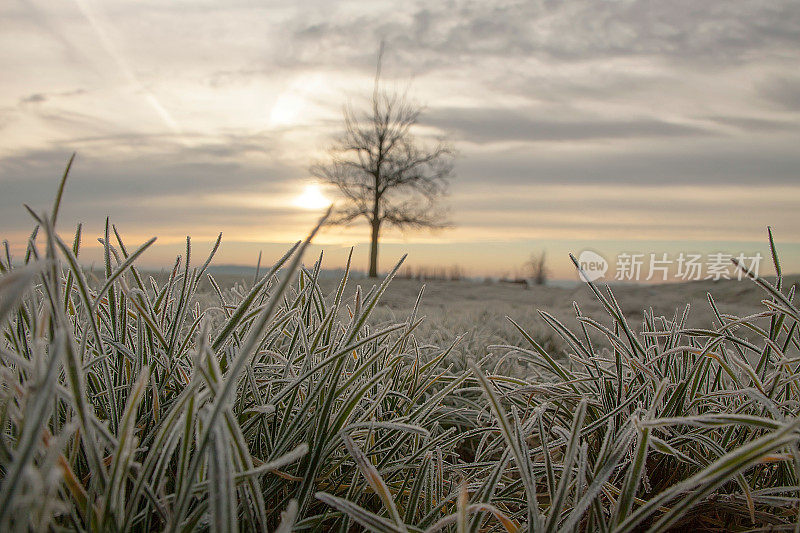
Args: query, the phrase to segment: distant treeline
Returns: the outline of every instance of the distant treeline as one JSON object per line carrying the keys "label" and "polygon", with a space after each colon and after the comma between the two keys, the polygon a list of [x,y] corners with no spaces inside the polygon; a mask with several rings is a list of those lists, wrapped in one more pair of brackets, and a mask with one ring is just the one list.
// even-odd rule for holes
{"label": "distant treeline", "polygon": [[467,278],[465,271],[460,265],[444,266],[412,266],[410,265],[403,268],[397,273],[396,277],[401,279],[418,280],[423,281],[427,280],[458,281],[463,280]]}

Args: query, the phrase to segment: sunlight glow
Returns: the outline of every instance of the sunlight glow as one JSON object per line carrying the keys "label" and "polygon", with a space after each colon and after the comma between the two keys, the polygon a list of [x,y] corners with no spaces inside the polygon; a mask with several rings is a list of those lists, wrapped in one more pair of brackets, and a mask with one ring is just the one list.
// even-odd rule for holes
{"label": "sunlight glow", "polygon": [[270,113],[269,124],[272,127],[276,127],[289,126],[300,121],[306,106],[303,98],[295,94],[288,93],[284,93],[279,96]]}
{"label": "sunlight glow", "polygon": [[276,99],[269,114],[269,128],[280,128],[297,125],[308,121],[324,112],[324,106],[320,106],[319,101],[325,102],[327,96],[335,97],[335,93],[331,96],[331,82],[325,74],[319,73],[304,73],[298,75],[284,87]]}
{"label": "sunlight glow", "polygon": [[308,184],[302,193],[293,199],[292,204],[296,207],[304,209],[313,210],[325,208],[329,206],[332,202],[322,192],[319,185],[315,184]]}

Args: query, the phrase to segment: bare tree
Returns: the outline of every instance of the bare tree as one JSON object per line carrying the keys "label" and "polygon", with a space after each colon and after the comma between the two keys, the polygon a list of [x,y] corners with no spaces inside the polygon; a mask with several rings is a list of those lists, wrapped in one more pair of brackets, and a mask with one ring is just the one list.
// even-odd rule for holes
{"label": "bare tree", "polygon": [[383,49],[381,44],[370,104],[360,110],[347,105],[344,112],[344,131],[336,140],[328,152],[329,161],[311,166],[310,173],[321,181],[336,186],[343,200],[328,223],[346,225],[363,217],[371,226],[371,239],[369,277],[377,277],[378,243],[382,227],[389,225],[401,228],[439,228],[447,226],[446,214],[437,207],[438,200],[447,192],[448,181],[452,176],[454,151],[449,145],[441,141],[433,147],[426,146],[413,137],[412,128],[418,121],[422,109],[409,101],[406,95],[384,90],[380,84],[381,64]]}
{"label": "bare tree", "polygon": [[543,285],[546,283],[548,276],[548,270],[546,266],[546,254],[543,250],[540,254],[532,253],[525,265],[534,284],[539,285]]}

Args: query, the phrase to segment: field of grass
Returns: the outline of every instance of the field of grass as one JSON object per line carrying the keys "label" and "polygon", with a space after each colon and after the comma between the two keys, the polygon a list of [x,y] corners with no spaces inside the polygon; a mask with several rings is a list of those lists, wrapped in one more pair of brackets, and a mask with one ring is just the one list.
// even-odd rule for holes
{"label": "field of grass", "polygon": [[34,214],[37,226],[24,257],[4,256],[0,263],[0,530],[171,531],[488,531],[799,530],[800,336],[794,286],[782,278],[776,253],[777,278],[715,284],[716,299],[706,299],[708,284],[656,287],[545,289],[431,283],[419,305],[416,284],[387,277],[376,285],[343,277],[337,285],[318,281],[319,265],[301,268],[304,243],[299,243],[255,283],[224,286],[205,273],[212,257],[196,259],[189,247],[173,274],[159,281],[136,268],[137,260],[152,242],[133,248],[108,224],[104,235],[105,271],[98,281],[88,279],[80,261],[80,231],[66,243],[55,233],[59,199],[49,214]]}
{"label": "field of grass", "polygon": [[[452,360],[478,358],[485,354],[489,346],[500,344],[526,345],[525,338],[509,319],[513,319],[542,345],[559,355],[568,352],[569,346],[547,322],[541,312],[547,313],[573,331],[580,326],[573,306],[577,304],[582,313],[598,318],[608,314],[586,283],[570,287],[556,286],[532,286],[529,290],[518,284],[435,280],[424,282],[406,279],[393,279],[373,312],[371,322],[376,323],[390,323],[403,320],[412,310],[418,297],[422,291],[418,313],[426,319],[416,330],[416,336],[436,345],[449,344],[456,337],[462,337],[451,356]],[[673,319],[675,314],[682,315],[688,305],[687,325],[706,327],[715,320],[714,310],[709,301],[709,294],[720,312],[749,315],[762,311],[763,290],[747,278],[739,280],[706,281],[644,285],[612,285],[614,295],[632,327],[638,328],[646,311]],[[326,295],[336,290],[335,280],[322,279],[319,284]],[[353,278],[350,284],[370,288],[376,280]],[[226,287],[245,280],[240,276],[218,281]],[[604,337],[602,331],[588,330],[591,339],[600,343]],[[798,276],[785,276],[782,283],[789,288],[798,282]],[[769,282],[775,283],[774,277],[768,277]]]}

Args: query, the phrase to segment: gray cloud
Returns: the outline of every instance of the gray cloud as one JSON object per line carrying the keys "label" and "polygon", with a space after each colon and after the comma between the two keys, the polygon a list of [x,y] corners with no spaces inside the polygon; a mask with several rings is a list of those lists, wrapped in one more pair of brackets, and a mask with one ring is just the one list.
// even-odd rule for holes
{"label": "gray cloud", "polygon": [[782,77],[776,77],[762,84],[759,91],[761,96],[769,102],[783,110],[791,112],[800,112],[800,78]]}
{"label": "gray cloud", "polygon": [[[474,196],[466,198],[462,196],[453,200],[457,211],[470,214],[461,218],[462,222],[470,220],[481,222],[477,225],[494,224],[504,225],[521,214],[537,213],[545,217],[578,211],[582,215],[592,214],[597,216],[614,218],[614,214],[642,215],[665,219],[665,203],[660,194],[662,188],[642,187],[634,197],[619,196],[610,198],[605,197],[593,206],[582,205],[591,195],[579,197],[553,196],[552,192],[544,194],[536,189],[538,183],[531,183],[531,188],[528,192],[514,187],[515,194],[502,194],[503,187],[491,187],[493,194],[487,194],[486,188],[471,186],[476,191]],[[693,195],[669,204],[669,214],[676,217],[712,215],[727,222],[726,218],[733,209],[748,210],[748,216],[757,216],[767,220],[777,212],[789,212],[796,204],[796,199],[786,197],[755,200],[744,195],[732,203],[729,198],[723,201],[713,196]],[[554,224],[560,224],[562,220],[557,220]]]}
{"label": "gray cloud", "polygon": [[656,119],[612,120],[588,117],[581,120],[554,120],[550,118],[526,116],[523,110],[480,108],[436,108],[425,114],[422,119],[423,124],[454,132],[462,140],[481,143],[504,141],[572,141],[599,139],[617,139],[709,135],[713,133],[696,127],[666,122]]}
{"label": "gray cloud", "polygon": [[372,50],[364,50],[362,44],[387,39],[400,51],[399,55],[406,64],[431,68],[449,62],[460,62],[468,57],[481,56],[513,57],[526,56],[572,61],[619,56],[663,56],[679,62],[733,64],[748,60],[757,51],[770,53],[796,47],[800,41],[800,11],[792,0],[765,2],[755,0],[731,2],[724,0],[684,0],[665,2],[659,0],[619,1],[573,0],[545,0],[501,5],[485,2],[458,2],[405,4],[409,7],[401,14],[393,2],[390,7],[344,20],[325,13],[325,18],[315,19],[313,10],[304,13],[294,24],[292,60],[323,61],[344,50],[369,61]]}
{"label": "gray cloud", "polygon": [[43,103],[53,99],[54,98],[64,98],[82,95],[86,93],[86,89],[75,89],[66,91],[46,93],[38,92],[21,97],[19,102],[22,104],[34,104]]}
{"label": "gray cloud", "polygon": [[[203,215],[199,207],[188,204],[170,206],[161,201],[156,207],[149,203],[171,197],[189,198],[219,193],[264,194],[281,190],[304,175],[303,170],[276,163],[269,165],[256,162],[237,162],[212,154],[201,148],[196,148],[157,154],[141,151],[138,156],[116,157],[102,157],[79,154],[74,163],[63,203],[70,211],[83,213],[83,220],[99,219],[107,216],[147,224],[158,224],[165,228],[175,222],[192,221],[225,224],[249,216],[252,221],[255,214],[246,208],[232,206],[212,206]],[[38,209],[48,207],[69,156],[69,150],[50,149],[34,151],[0,160],[0,182],[4,191],[0,198],[0,225],[7,231],[18,231],[28,226],[21,204],[26,203]],[[197,162],[196,153],[205,153],[207,157]],[[229,147],[232,154],[236,149]]]}
{"label": "gray cloud", "polygon": [[786,120],[778,120],[752,117],[732,116],[708,116],[707,119],[719,124],[732,127],[747,132],[773,132],[800,131],[800,126],[796,121]]}
{"label": "gray cloud", "polygon": [[742,185],[773,184],[796,185],[800,176],[800,154],[788,146],[778,147],[742,140],[735,143],[721,141],[694,146],[678,145],[652,145],[633,151],[615,150],[609,151],[558,153],[528,147],[487,153],[469,153],[457,162],[458,179],[467,182],[492,182],[508,184],[629,184],[633,186],[659,184],[688,185]]}
{"label": "gray cloud", "polygon": [[22,98],[20,102],[24,104],[31,103],[41,103],[47,101],[47,96],[41,93],[34,93]]}

